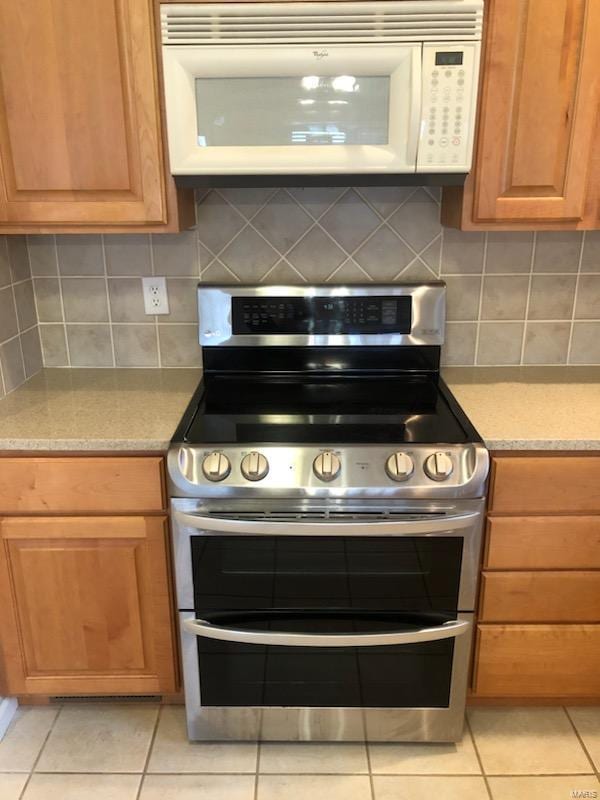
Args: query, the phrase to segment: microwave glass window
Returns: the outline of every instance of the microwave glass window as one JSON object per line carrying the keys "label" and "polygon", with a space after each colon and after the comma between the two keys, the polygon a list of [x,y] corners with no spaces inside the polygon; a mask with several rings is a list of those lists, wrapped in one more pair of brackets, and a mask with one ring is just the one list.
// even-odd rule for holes
{"label": "microwave glass window", "polygon": [[311,76],[300,77],[200,78],[195,79],[198,138],[198,145],[202,147],[320,145],[388,145],[390,76]]}

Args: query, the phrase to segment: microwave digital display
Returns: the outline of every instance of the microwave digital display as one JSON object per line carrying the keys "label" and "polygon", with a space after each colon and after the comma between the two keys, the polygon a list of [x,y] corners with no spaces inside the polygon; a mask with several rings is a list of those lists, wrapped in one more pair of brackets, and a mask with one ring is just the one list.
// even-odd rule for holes
{"label": "microwave digital display", "polygon": [[239,297],[232,298],[232,331],[234,335],[244,334],[315,335],[379,334],[393,333],[410,334],[412,321],[412,302],[410,296],[366,297],[255,297],[251,298]]}
{"label": "microwave digital display", "polygon": [[463,64],[463,54],[462,50],[457,52],[436,52],[435,61],[436,66],[455,66]]}

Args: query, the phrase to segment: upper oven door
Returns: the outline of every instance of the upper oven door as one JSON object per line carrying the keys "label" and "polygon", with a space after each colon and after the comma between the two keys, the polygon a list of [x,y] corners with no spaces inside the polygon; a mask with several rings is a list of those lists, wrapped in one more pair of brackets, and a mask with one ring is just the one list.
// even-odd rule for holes
{"label": "upper oven door", "polygon": [[163,56],[170,163],[174,175],[312,174],[375,173],[380,172],[407,173],[416,171],[421,115],[422,43],[392,44],[305,44],[222,45],[164,45]]}
{"label": "upper oven door", "polygon": [[316,504],[260,511],[256,503],[230,504],[226,513],[213,504],[177,499],[173,502],[173,526],[178,606],[181,611],[195,611],[200,615],[216,611],[275,609],[336,609],[384,611],[441,612],[472,611],[474,604],[481,539],[483,501],[462,501],[452,504],[422,503],[420,508],[405,504],[385,509],[365,504],[358,510],[345,505],[322,510]]}

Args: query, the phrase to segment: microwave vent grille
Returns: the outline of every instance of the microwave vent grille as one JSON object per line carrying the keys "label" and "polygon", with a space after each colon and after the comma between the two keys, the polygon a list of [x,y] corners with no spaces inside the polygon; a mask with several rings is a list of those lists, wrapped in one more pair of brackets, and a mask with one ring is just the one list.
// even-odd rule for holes
{"label": "microwave vent grille", "polygon": [[304,44],[337,44],[392,43],[432,41],[481,41],[483,14],[483,0],[401,0],[397,2],[356,3],[293,3],[161,4],[161,29],[163,46]]}

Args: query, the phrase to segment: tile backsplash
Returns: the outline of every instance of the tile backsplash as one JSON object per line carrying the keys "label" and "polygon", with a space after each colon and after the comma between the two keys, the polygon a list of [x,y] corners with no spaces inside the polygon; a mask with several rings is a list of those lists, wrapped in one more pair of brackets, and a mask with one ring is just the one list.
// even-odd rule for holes
{"label": "tile backsplash", "polygon": [[0,237],[0,398],[16,388],[39,370],[42,366],[42,358],[33,288],[28,256],[27,244],[24,237],[14,236],[12,237]]}
{"label": "tile backsplash", "polygon": [[[29,257],[45,366],[181,367],[199,365],[195,288],[198,281],[233,283],[398,282],[444,279],[448,286],[448,317],[445,362],[452,365],[553,364],[600,364],[600,232],[466,233],[440,227],[438,189],[417,187],[368,187],[367,188],[222,189],[197,194],[197,228],[180,234],[150,235],[93,235],[29,236],[26,250],[21,237],[6,237],[6,252],[15,250],[9,288],[16,308],[31,285],[24,265]],[[171,314],[155,317],[144,315],[141,276],[167,276]],[[15,352],[16,323],[0,323],[0,333]],[[30,316],[18,339],[25,359],[24,335],[35,336],[36,320]],[[16,382],[9,368],[9,389]]]}

